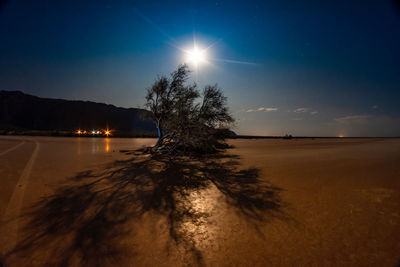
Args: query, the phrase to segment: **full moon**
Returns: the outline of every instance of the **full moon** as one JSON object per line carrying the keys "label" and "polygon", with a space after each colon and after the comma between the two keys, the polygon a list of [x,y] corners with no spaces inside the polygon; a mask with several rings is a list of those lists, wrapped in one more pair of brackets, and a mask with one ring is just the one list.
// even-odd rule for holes
{"label": "full moon", "polygon": [[196,66],[201,63],[206,62],[206,51],[198,48],[196,47],[195,47],[191,50],[186,51],[186,62],[195,64]]}

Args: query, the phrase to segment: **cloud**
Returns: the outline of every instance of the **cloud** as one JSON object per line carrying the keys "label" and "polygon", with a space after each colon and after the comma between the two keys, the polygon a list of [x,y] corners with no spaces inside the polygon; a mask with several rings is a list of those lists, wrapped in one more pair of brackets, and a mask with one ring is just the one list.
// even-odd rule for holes
{"label": "cloud", "polygon": [[373,104],[372,109],[378,109],[378,105],[374,105]]}
{"label": "cloud", "polygon": [[293,120],[298,121],[302,121],[304,119],[302,118],[293,118]]}
{"label": "cloud", "polygon": [[304,113],[309,111],[309,108],[298,108],[293,111],[296,113]]}
{"label": "cloud", "polygon": [[260,107],[256,109],[250,109],[246,111],[248,112],[263,111],[270,112],[279,110],[277,109],[279,108],[271,107]]}
{"label": "cloud", "polygon": [[336,118],[335,121],[344,124],[349,124],[353,123],[362,124],[366,123],[371,116],[367,115],[349,115],[351,116],[339,117],[341,118]]}
{"label": "cloud", "polygon": [[314,115],[318,114],[318,111],[310,109],[311,108],[301,107],[303,108],[298,108],[293,110],[294,113],[300,114],[304,113],[308,113],[312,115]]}

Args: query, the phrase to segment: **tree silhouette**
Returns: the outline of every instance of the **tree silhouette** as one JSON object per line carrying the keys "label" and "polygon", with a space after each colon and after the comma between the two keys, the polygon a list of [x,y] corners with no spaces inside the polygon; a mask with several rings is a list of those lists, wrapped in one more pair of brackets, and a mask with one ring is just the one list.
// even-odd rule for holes
{"label": "tree silhouette", "polygon": [[152,113],[152,118],[156,124],[158,131],[158,140],[152,151],[174,153],[181,151],[189,152],[213,152],[225,144],[223,141],[229,132],[229,127],[233,124],[234,120],[230,114],[227,105],[227,99],[217,85],[209,86],[205,86],[202,93],[199,92],[196,84],[186,84],[190,74],[190,71],[187,65],[181,65],[172,73],[170,78],[163,76],[159,77],[154,83],[151,88],[147,90],[146,101],[146,106]]}

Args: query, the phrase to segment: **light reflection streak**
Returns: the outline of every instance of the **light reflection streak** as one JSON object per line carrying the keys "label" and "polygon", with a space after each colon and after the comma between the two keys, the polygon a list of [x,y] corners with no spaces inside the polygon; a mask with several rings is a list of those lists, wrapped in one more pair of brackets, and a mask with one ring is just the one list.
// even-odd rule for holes
{"label": "light reflection streak", "polygon": [[110,139],[109,138],[105,138],[105,151],[108,152],[109,152],[110,148],[109,141],[110,143]]}

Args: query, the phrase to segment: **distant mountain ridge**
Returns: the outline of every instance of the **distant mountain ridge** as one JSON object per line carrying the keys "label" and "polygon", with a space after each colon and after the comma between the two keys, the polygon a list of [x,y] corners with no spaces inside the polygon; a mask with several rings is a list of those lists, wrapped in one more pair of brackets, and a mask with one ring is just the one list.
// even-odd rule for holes
{"label": "distant mountain ridge", "polygon": [[66,100],[60,99],[42,98],[24,93],[20,91],[0,91],[0,130],[27,130],[50,131],[74,131],[78,129],[84,129],[88,130],[95,129],[104,129],[108,128],[124,134],[152,134],[156,133],[156,128],[154,123],[145,117],[149,115],[149,111],[137,108],[123,108],[112,105],[87,101]]}

